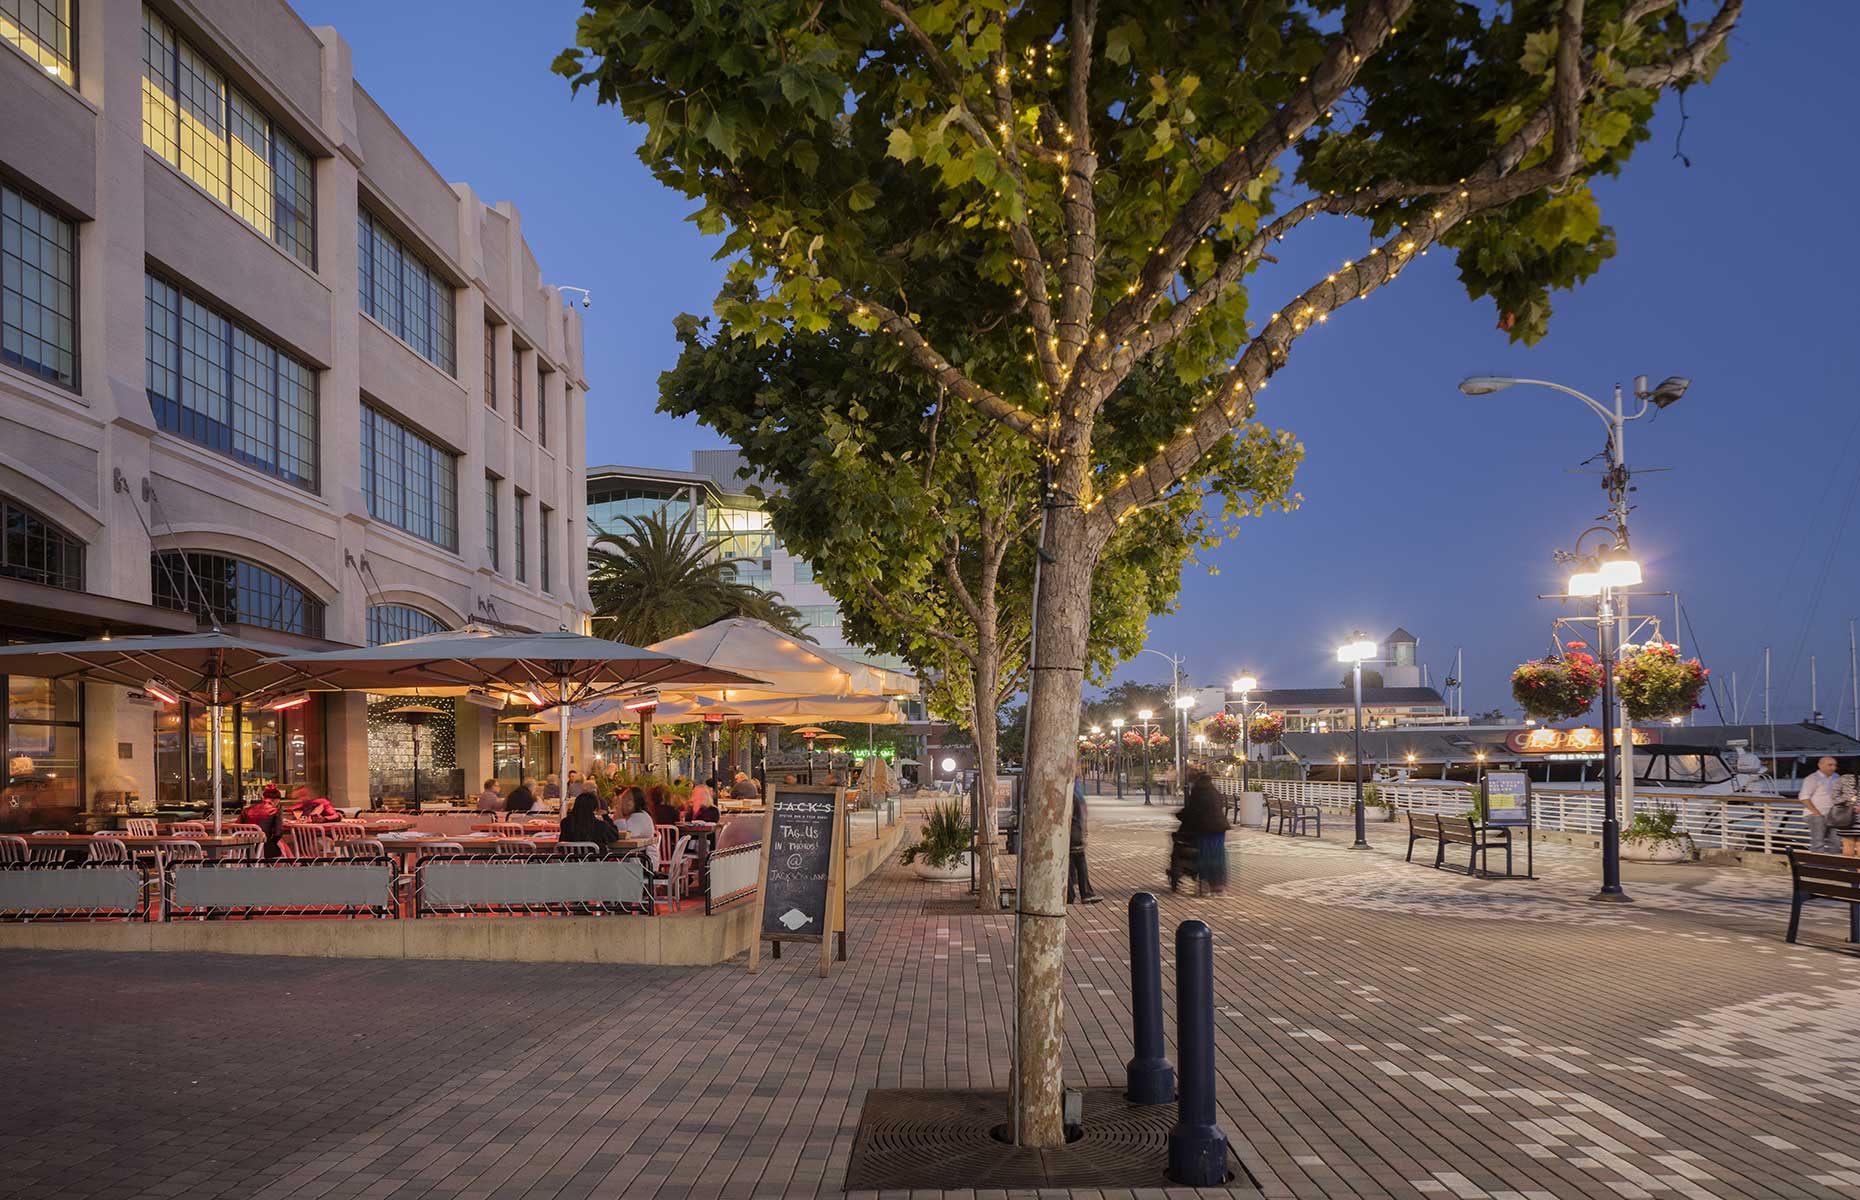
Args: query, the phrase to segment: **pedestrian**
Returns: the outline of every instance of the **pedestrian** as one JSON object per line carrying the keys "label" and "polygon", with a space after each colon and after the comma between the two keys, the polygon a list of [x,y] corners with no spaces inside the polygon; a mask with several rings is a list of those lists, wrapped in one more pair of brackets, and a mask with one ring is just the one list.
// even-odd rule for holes
{"label": "pedestrian", "polygon": [[1069,859],[1067,885],[1067,903],[1079,902],[1088,905],[1100,903],[1102,899],[1095,893],[1090,884],[1086,859],[1087,827],[1086,800],[1082,778],[1075,776],[1073,787],[1073,801],[1069,827]]}
{"label": "pedestrian", "polygon": [[1184,805],[1178,816],[1180,835],[1192,842],[1195,854],[1195,872],[1201,888],[1216,895],[1224,893],[1228,882],[1225,836],[1230,824],[1226,816],[1223,799],[1209,776],[1199,770],[1193,774]]}
{"label": "pedestrian", "polygon": [[1833,830],[1828,819],[1829,814],[1839,800],[1852,797],[1854,786],[1852,780],[1837,774],[1838,765],[1834,757],[1821,757],[1817,771],[1806,778],[1801,785],[1798,798],[1803,805],[1808,832],[1808,849],[1812,852],[1838,854],[1842,852],[1841,838]]}

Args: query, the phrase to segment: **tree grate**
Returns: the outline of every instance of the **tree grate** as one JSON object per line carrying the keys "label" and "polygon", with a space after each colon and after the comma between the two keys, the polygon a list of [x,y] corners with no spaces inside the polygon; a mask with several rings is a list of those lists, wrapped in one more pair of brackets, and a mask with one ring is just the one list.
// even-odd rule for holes
{"label": "tree grate", "polygon": [[[1166,1175],[1167,1136],[1176,1119],[1175,1105],[1135,1106],[1116,1088],[1085,1089],[1081,1135],[1061,1149],[1043,1150],[1014,1147],[994,1135],[1008,1120],[1008,1097],[1005,1091],[874,1089],[867,1094],[851,1154],[845,1190],[916,1189],[1159,1188],[1172,1186]],[[1257,1196],[1255,1182],[1241,1170],[1226,1186],[1229,1191]],[[1239,1170],[1230,1152],[1230,1167]]]}

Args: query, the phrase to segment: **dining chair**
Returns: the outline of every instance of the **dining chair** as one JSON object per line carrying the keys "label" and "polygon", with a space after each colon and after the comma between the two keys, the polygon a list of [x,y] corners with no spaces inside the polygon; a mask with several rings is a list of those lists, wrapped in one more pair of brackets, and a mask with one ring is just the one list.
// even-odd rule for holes
{"label": "dining chair", "polygon": [[159,847],[169,863],[190,862],[204,862],[206,858],[203,848],[198,842],[185,839],[164,840]]}
{"label": "dining chair", "polygon": [[32,859],[29,846],[22,838],[15,836],[0,837],[0,867],[22,867],[28,865]]}
{"label": "dining chair", "polygon": [[133,817],[124,819],[124,831],[128,836],[143,837],[153,837],[158,836],[158,826],[156,820],[149,818],[137,818]]}
{"label": "dining chair", "polygon": [[362,837],[350,839],[337,843],[336,849],[338,856],[354,859],[377,859],[387,857],[384,843],[378,839]]}
{"label": "dining chair", "polygon": [[[171,824],[171,831],[178,836],[184,836],[192,834],[206,834],[209,830],[209,823],[202,821],[182,821]],[[231,829],[236,827],[231,825],[223,825],[223,828]]]}
{"label": "dining chair", "polygon": [[498,856],[514,854],[533,854],[537,852],[538,844],[534,839],[518,837],[500,837],[493,844],[493,853]]}
{"label": "dining chair", "polygon": [[334,841],[326,826],[307,824],[287,827],[287,840],[294,857],[301,858],[327,857],[334,853]]}
{"label": "dining chair", "polygon": [[665,900],[669,909],[673,902],[684,898],[686,894],[686,879],[691,838],[688,834],[677,838],[670,856],[662,860],[661,870],[652,877],[651,884]]}
{"label": "dining chair", "polygon": [[254,827],[230,830],[230,836],[235,839],[233,844],[223,849],[223,858],[248,862],[263,862],[266,838],[263,831]]}
{"label": "dining chair", "polygon": [[663,825],[655,827],[658,838],[658,855],[661,866],[667,863],[672,856],[678,844],[680,837],[679,831],[675,825]]}
{"label": "dining chair", "polygon": [[99,834],[94,836],[89,840],[86,850],[86,863],[107,863],[129,865],[133,864],[133,857],[128,846],[120,838]]}
{"label": "dining chair", "polygon": [[[31,848],[32,862],[40,864],[62,864],[67,859],[67,850],[58,846],[39,846]],[[66,830],[34,830],[31,836],[49,838],[70,838],[70,833]]]}

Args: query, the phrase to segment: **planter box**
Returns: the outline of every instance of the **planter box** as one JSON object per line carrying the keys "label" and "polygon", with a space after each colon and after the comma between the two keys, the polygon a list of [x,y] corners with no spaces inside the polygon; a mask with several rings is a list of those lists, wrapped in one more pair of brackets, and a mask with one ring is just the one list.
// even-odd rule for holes
{"label": "planter box", "polygon": [[956,882],[967,882],[970,876],[970,855],[965,853],[958,856],[953,863],[943,866],[933,866],[921,857],[911,864],[911,869],[920,880],[943,883]]}
{"label": "planter box", "polygon": [[1365,804],[1364,808],[1366,824],[1379,822],[1386,823],[1394,819],[1395,813],[1393,809]]}
{"label": "planter box", "polygon": [[1239,800],[1239,820],[1242,825],[1259,828],[1264,828],[1266,821],[1265,798],[1263,792],[1248,791],[1242,793]]}
{"label": "planter box", "polygon": [[1689,838],[1683,837],[1675,840],[1656,841],[1648,838],[1622,838],[1620,845],[1621,858],[1631,861],[1649,863],[1673,863],[1690,861],[1692,857],[1692,846]]}

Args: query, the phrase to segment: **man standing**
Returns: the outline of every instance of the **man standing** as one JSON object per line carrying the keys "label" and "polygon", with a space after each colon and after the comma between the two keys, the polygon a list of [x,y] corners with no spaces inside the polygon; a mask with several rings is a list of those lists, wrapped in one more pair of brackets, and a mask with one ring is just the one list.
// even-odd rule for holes
{"label": "man standing", "polygon": [[1081,777],[1075,777],[1069,832],[1069,862],[1067,886],[1067,903],[1073,903],[1076,895],[1077,901],[1086,904],[1096,904],[1102,902],[1090,886],[1086,860],[1087,824],[1085,794]]}
{"label": "man standing", "polygon": [[1829,829],[1827,817],[1836,802],[1849,792],[1852,784],[1837,774],[1837,762],[1832,756],[1819,759],[1817,771],[1806,778],[1801,785],[1799,798],[1804,808],[1808,832],[1808,849],[1812,852],[1839,854],[1842,850],[1840,837]]}

